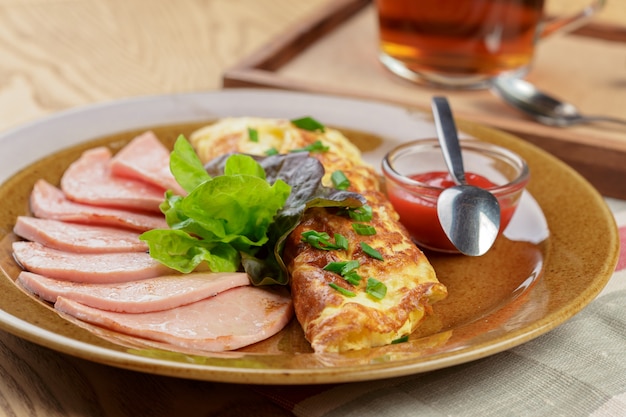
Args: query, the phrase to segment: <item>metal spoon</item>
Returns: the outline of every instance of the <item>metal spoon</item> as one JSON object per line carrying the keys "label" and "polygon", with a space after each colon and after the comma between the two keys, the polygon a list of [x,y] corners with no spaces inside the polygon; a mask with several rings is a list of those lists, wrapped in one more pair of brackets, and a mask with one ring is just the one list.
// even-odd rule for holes
{"label": "metal spoon", "polygon": [[609,122],[618,123],[626,125],[626,120],[608,116],[593,116],[580,114],[577,108],[572,104],[563,102],[540,91],[532,84],[523,80],[515,78],[507,78],[503,77],[493,81],[493,91],[503,99],[514,107],[524,112],[543,124],[562,127],[578,124],[594,122]]}
{"label": "metal spoon", "polygon": [[500,223],[500,208],[497,198],[487,190],[467,184],[465,176],[460,144],[458,139],[456,127],[448,101],[445,97],[432,97],[432,109],[435,120],[440,145],[450,174],[457,185],[446,189],[440,194],[437,203],[437,212],[443,230],[452,243],[461,253],[471,256],[480,256],[487,252],[492,246],[498,235]]}

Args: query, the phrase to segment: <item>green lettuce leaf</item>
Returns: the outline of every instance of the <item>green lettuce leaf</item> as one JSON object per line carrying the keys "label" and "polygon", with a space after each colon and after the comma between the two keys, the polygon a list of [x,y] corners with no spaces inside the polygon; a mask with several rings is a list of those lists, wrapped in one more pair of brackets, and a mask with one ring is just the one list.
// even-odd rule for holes
{"label": "green lettuce leaf", "polygon": [[[244,155],[233,155],[226,164],[224,176],[210,177],[186,140],[179,138],[172,154],[172,164],[177,166],[171,170],[183,188],[189,189],[189,195],[182,197],[167,191],[165,200],[160,207],[170,228],[153,230],[144,233],[139,237],[148,243],[151,256],[166,265],[183,273],[190,272],[204,260],[212,271],[236,271],[241,263],[241,253],[253,254],[268,241],[268,230],[276,214],[284,205],[292,188],[281,179],[271,184],[265,180],[265,172],[254,159]],[[204,175],[198,172],[198,165]]]}
{"label": "green lettuce leaf", "polygon": [[178,183],[186,192],[190,192],[200,184],[211,178],[205,170],[194,149],[184,136],[180,135],[175,142],[173,151],[170,156],[170,169]]}
{"label": "green lettuce leaf", "polygon": [[[268,241],[261,252],[242,257],[242,262],[244,269],[250,276],[254,285],[283,284],[288,284],[288,271],[282,259],[282,252],[287,238],[300,222],[305,211],[311,207],[330,207],[351,208],[360,207],[367,202],[362,195],[323,186],[321,181],[325,173],[324,167],[316,158],[310,157],[308,153],[290,153],[263,157],[259,156],[252,156],[263,168],[268,182],[284,181],[291,186],[291,193],[284,206],[276,215],[273,222],[268,229]],[[227,154],[210,161],[205,167],[209,174],[217,177],[225,171],[225,165],[233,154]]]}
{"label": "green lettuce leaf", "polygon": [[240,264],[240,256],[238,251],[231,246],[220,242],[211,242],[196,238],[181,230],[155,229],[142,234],[142,239],[149,243],[150,253],[153,258],[183,273],[188,273],[194,270],[201,262],[206,261],[212,271],[231,272],[238,271]]}
{"label": "green lettuce leaf", "polygon": [[182,188],[189,193],[185,196],[176,195],[169,191],[160,207],[165,216],[169,229],[156,229],[144,233],[139,237],[148,243],[151,256],[166,265],[183,273],[192,272],[201,262],[206,262],[213,272],[237,271],[241,266],[248,274],[255,285],[288,284],[288,273],[281,256],[286,239],[299,223],[308,207],[327,207],[356,208],[365,204],[365,198],[358,194],[322,186],[321,181],[325,172],[320,162],[305,152],[263,157],[235,154],[224,155],[203,166],[189,143],[182,135],[177,141],[172,152],[170,165],[172,172]]}

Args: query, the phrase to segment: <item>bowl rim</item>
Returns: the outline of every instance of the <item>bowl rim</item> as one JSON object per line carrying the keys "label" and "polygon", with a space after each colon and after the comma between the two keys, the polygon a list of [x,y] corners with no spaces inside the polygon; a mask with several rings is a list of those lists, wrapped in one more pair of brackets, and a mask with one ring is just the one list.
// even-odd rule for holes
{"label": "bowl rim", "polygon": [[[487,151],[500,157],[504,157],[511,166],[515,166],[519,173],[514,179],[503,184],[488,188],[489,191],[498,196],[502,196],[516,192],[524,188],[530,179],[530,171],[527,162],[518,154],[504,147],[472,138],[464,138],[459,140],[462,151],[467,150],[483,152]],[[437,138],[428,138],[424,139],[418,139],[403,143],[386,153],[381,162],[382,170],[386,180],[390,179],[404,187],[410,187],[415,194],[418,190],[423,190],[428,194],[437,194],[445,189],[445,187],[436,186],[412,179],[398,172],[394,167],[391,161],[393,156],[405,150],[421,145],[433,149],[442,148]]]}

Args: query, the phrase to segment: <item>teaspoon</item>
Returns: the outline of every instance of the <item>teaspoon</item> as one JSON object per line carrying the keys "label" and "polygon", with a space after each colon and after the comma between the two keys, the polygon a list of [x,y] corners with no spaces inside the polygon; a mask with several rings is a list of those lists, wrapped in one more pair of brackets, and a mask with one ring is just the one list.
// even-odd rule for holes
{"label": "teaspoon", "polygon": [[457,185],[444,189],[439,196],[437,202],[437,212],[442,227],[447,237],[461,253],[471,256],[480,256],[487,252],[492,246],[498,235],[500,224],[500,206],[495,196],[487,190],[467,184],[464,169],[460,144],[458,139],[456,127],[448,101],[445,97],[432,97],[432,108],[439,140],[446,164],[452,178]]}
{"label": "teaspoon", "polygon": [[506,102],[529,115],[539,122],[547,125],[563,127],[578,124],[596,122],[607,122],[618,123],[626,125],[626,119],[622,119],[608,116],[600,116],[582,115],[575,106],[569,103],[563,102],[540,91],[532,84],[521,79],[508,77],[503,77],[493,81],[493,90],[498,95]]}

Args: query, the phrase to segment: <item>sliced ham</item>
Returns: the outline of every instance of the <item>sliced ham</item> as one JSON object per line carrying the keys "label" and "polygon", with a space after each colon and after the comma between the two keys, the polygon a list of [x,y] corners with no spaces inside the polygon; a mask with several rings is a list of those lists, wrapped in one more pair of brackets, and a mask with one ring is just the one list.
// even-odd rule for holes
{"label": "sliced ham", "polygon": [[139,233],[131,230],[117,228],[70,223],[56,220],[38,218],[26,216],[19,216],[13,230],[16,235],[28,240],[40,243],[44,246],[59,250],[72,252],[89,253],[134,252],[146,252],[148,248],[147,244],[139,239]]}
{"label": "sliced ham", "polygon": [[41,178],[35,184],[30,199],[31,210],[35,216],[42,218],[89,224],[123,227],[141,231],[146,231],[151,229],[168,227],[163,214],[153,214],[139,213],[125,210],[93,206],[69,201],[61,190]]}
{"label": "sliced ham", "polygon": [[173,273],[173,271],[152,258],[148,253],[139,252],[97,254],[83,254],[60,251],[46,247],[36,242],[17,241],[13,243],[13,253],[16,260],[28,271],[52,278],[69,281],[89,283],[113,283],[144,279]]}
{"label": "sliced ham", "polygon": [[78,319],[122,333],[142,338],[164,342],[176,347],[209,351],[221,351],[237,349],[263,340],[277,333],[289,322],[293,313],[292,302],[285,288],[274,289],[244,286],[223,292],[216,296],[169,310],[138,314],[118,313],[96,309],[59,296],[54,307],[59,311],[72,316]]}
{"label": "sliced ham", "polygon": [[149,131],[136,137],[127,145],[118,152],[111,160],[110,165],[111,173],[116,176],[129,178],[146,182],[167,190],[171,190],[180,195],[184,195],[184,192],[175,179],[170,170],[170,152],[156,136],[153,132]]}
{"label": "sliced ham", "polygon": [[61,182],[64,191],[41,179],[36,183],[30,197],[31,210],[36,217],[19,217],[14,229],[15,234],[32,241],[13,243],[13,256],[25,270],[19,274],[18,283],[24,288],[53,303],[60,313],[128,335],[168,344],[174,349],[179,348],[208,351],[232,350],[264,340],[280,331],[293,318],[293,304],[286,288],[260,288],[251,286],[247,275],[239,273],[206,273],[178,274],[151,258],[144,243],[138,240],[139,232],[167,227],[164,215],[146,212],[157,211],[165,190],[170,189],[179,194],[184,194],[169,171],[169,154],[153,133],[149,132],[138,137],[113,158],[108,148],[102,147],[87,151],[65,173]]}
{"label": "sliced ham", "polygon": [[159,212],[159,205],[164,199],[164,189],[160,188],[148,183],[131,179],[113,176],[109,165],[112,155],[110,150],[105,147],[97,147],[84,152],[79,159],[72,163],[64,173],[61,182],[61,188],[67,198],[73,201],[89,205],[113,207],[135,210],[145,210]]}
{"label": "sliced ham", "polygon": [[193,273],[181,275],[169,275],[123,283],[101,284],[77,283],[49,278],[41,275],[23,271],[18,275],[18,281],[24,288],[45,300],[54,303],[58,297],[63,297],[97,309],[119,312],[138,313],[166,310],[214,296],[224,291],[240,286],[251,285],[246,273]]}

